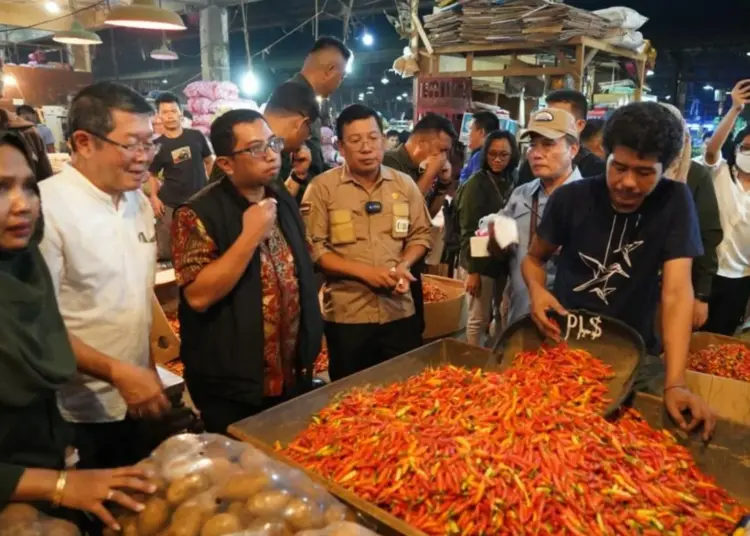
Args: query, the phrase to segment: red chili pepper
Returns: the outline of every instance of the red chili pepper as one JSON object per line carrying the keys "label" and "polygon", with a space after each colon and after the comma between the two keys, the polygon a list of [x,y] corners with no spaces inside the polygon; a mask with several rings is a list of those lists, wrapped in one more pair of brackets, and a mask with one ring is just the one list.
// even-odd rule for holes
{"label": "red chili pepper", "polygon": [[750,382],[750,349],[741,344],[725,344],[721,345],[712,345],[700,351],[690,354],[689,368],[698,372]]}
{"label": "red chili pepper", "polygon": [[586,352],[561,346],[517,355],[513,366],[500,374],[447,366],[427,371],[396,384],[373,389],[355,389],[316,416],[316,421],[283,451],[289,457],[407,521],[429,535],[466,534],[626,534],[639,533],[728,534],[741,514],[740,507],[695,466],[690,454],[668,433],[650,428],[637,412],[626,409],[614,424],[598,415],[607,404],[605,382],[612,370]]}

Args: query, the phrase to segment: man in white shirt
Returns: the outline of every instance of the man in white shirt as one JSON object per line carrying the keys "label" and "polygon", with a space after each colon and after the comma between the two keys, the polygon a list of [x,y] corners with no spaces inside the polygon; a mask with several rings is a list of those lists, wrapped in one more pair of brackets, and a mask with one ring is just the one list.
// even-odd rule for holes
{"label": "man in white shirt", "polygon": [[148,166],[157,149],[152,142],[151,107],[141,96],[125,86],[104,82],[87,87],[74,98],[69,111],[69,140],[72,150],[72,162],[58,174],[40,184],[45,228],[41,250],[50,268],[59,304],[76,355],[79,373],[58,395],[62,415],[73,425],[82,468],[115,467],[132,464],[148,453],[138,441],[137,418],[158,417],[169,407],[150,354],[151,300],[155,273],[156,251],[153,210],[140,188],[148,178]]}

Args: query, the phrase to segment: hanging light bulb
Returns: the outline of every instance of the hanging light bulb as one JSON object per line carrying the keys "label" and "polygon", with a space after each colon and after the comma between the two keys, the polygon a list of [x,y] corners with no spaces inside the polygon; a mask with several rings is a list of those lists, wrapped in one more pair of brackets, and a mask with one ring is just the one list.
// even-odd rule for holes
{"label": "hanging light bulb", "polygon": [[165,36],[164,31],[162,31],[162,45],[158,48],[151,51],[150,56],[153,59],[157,60],[170,61],[174,61],[178,59],[178,54],[170,49]]}
{"label": "hanging light bulb", "polygon": [[364,45],[369,47],[373,45],[374,43],[374,36],[370,33],[368,31],[364,31],[366,32],[362,35],[362,41]]}
{"label": "hanging light bulb", "polygon": [[74,20],[69,31],[59,31],[55,33],[52,39],[54,41],[60,43],[72,45],[98,45],[102,43],[101,38],[95,33],[84,29],[82,25],[77,21]]}
{"label": "hanging light bulb", "polygon": [[46,11],[51,14],[58,14],[62,11],[60,7],[56,2],[52,1],[47,1],[44,5]]}
{"label": "hanging light bulb", "polygon": [[387,85],[389,82],[389,81],[388,77],[384,75],[382,79],[381,78],[381,82],[383,85]]}
{"label": "hanging light bulb", "polygon": [[123,4],[117,5],[111,9],[104,22],[109,25],[141,29],[160,30],[185,30],[186,27],[179,14],[174,11],[158,7],[150,0],[133,0],[132,4]]}
{"label": "hanging light bulb", "polygon": [[242,92],[251,97],[256,95],[260,90],[260,82],[258,78],[252,70],[249,70],[243,77],[241,83],[241,88]]}

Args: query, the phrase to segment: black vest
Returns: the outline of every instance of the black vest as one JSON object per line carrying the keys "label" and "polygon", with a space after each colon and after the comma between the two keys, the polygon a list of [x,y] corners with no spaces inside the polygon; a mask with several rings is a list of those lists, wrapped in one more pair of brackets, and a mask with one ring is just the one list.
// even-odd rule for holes
{"label": "black vest", "polygon": [[[218,397],[244,403],[258,404],[263,396],[265,363],[260,253],[256,250],[247,270],[229,294],[202,313],[191,308],[181,290],[179,312],[181,339],[180,354],[185,366],[185,379],[196,405],[200,408],[202,395]],[[303,391],[311,385],[313,363],[320,350],[323,327],[313,270],[313,264],[306,245],[304,225],[295,202],[285,189],[270,186],[267,193],[277,199],[279,227],[293,253],[300,290],[301,314],[295,365],[298,384],[294,391]],[[243,213],[251,204],[236,189],[227,177],[207,186],[185,204],[194,211],[217,246],[219,255],[223,255],[239,237],[243,226]]]}

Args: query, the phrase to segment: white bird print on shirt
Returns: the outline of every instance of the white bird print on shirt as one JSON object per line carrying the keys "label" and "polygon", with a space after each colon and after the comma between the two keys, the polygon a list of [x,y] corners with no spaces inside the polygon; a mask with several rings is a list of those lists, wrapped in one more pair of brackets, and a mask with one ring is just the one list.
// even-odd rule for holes
{"label": "white bird print on shirt", "polygon": [[618,217],[614,216],[613,222],[603,262],[581,252],[578,253],[582,261],[592,272],[592,278],[573,289],[576,292],[588,291],[599,297],[605,304],[609,305],[609,296],[617,290],[616,286],[609,280],[618,275],[628,279],[631,278],[626,269],[632,268],[632,252],[644,244],[643,240],[634,241],[628,244],[623,244],[628,222],[627,218],[621,234],[619,247],[611,253],[621,255],[624,262],[625,267],[619,262],[608,264],[607,262]]}

